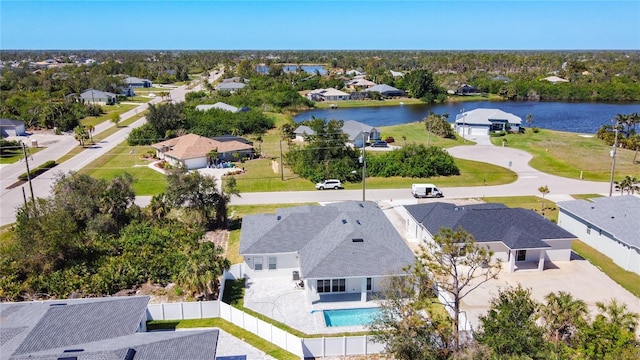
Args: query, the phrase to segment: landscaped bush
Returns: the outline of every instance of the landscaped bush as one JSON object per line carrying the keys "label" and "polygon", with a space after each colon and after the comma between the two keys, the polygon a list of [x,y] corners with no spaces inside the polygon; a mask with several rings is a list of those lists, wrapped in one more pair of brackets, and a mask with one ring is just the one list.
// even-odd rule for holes
{"label": "landscaped bush", "polygon": [[535,127],[532,129],[533,133],[539,133],[540,131],[541,130],[537,127]]}
{"label": "landscaped bush", "polygon": [[[56,166],[58,164],[53,160],[51,160],[46,162],[38,167],[30,171],[29,174],[31,178],[32,179],[39,175]],[[25,172],[18,177],[19,180],[23,181],[27,181],[28,179],[28,174]]]}

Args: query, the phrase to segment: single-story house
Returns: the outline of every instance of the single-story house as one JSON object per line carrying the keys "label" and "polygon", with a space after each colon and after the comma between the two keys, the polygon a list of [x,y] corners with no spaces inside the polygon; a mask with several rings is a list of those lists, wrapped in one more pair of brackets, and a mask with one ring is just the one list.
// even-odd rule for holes
{"label": "single-story house", "polygon": [[391,76],[395,78],[396,77],[404,77],[404,73],[402,72],[401,72],[390,70]]}
{"label": "single-story house", "polygon": [[476,109],[456,115],[455,126],[456,132],[460,135],[489,135],[490,132],[505,131],[519,132],[522,120],[519,116],[496,109]]}
{"label": "single-story house", "polygon": [[346,86],[353,89],[362,88],[369,88],[376,85],[377,84],[369,80],[363,79],[365,78],[361,78],[359,79],[354,79],[346,82],[345,85]]}
{"label": "single-story house", "polygon": [[147,79],[143,79],[135,77],[128,77],[124,79],[124,80],[127,85],[133,88],[148,88],[152,87],[152,81],[151,81]]}
{"label": "single-story house", "polygon": [[346,75],[351,76],[361,76],[366,74],[363,72],[361,72],[355,69],[351,69],[353,70],[348,70],[346,73]]}
{"label": "single-story house", "polygon": [[[219,141],[193,134],[181,136],[150,145],[156,149],[157,158],[165,160],[174,166],[183,166],[188,170],[193,169],[204,168],[219,161],[234,161],[244,157],[253,158],[254,149],[253,146],[243,142],[235,140],[227,141]],[[217,150],[218,156],[216,159],[212,159],[210,154],[213,150]]]}
{"label": "single-story house", "polygon": [[221,91],[225,91],[234,92],[242,89],[246,86],[244,83],[236,82],[224,82],[222,83],[221,83],[216,86],[216,90]]}
{"label": "single-story house", "polygon": [[0,137],[5,138],[3,137],[16,136],[21,136],[26,134],[24,121],[10,119],[2,118],[0,121]]}
{"label": "single-story house", "polygon": [[457,89],[456,93],[459,95],[476,95],[480,94],[480,91],[476,88],[475,87],[468,84],[463,84]]}
{"label": "single-story house", "polygon": [[234,77],[228,78],[222,80],[223,83],[237,82],[240,83],[248,83],[251,81],[248,79],[237,76]]}
{"label": "single-story house", "polygon": [[133,87],[127,86],[129,87],[123,87],[119,87],[120,91],[119,95],[125,96],[128,97],[132,97],[136,95]]}
{"label": "single-story house", "polygon": [[88,89],[81,93],[79,98],[81,102],[86,103],[92,104],[109,105],[115,105],[117,96],[113,93],[101,91],[93,89]]}
{"label": "single-story house", "polygon": [[396,96],[404,96],[406,95],[405,91],[401,90],[385,84],[378,84],[380,85],[376,85],[364,90],[366,92],[377,92],[385,96],[393,97]]}
{"label": "single-story house", "polygon": [[366,124],[353,120],[346,120],[343,125],[342,130],[347,136],[350,143],[357,147],[361,147],[363,144],[363,136],[364,138],[364,142],[373,142],[381,139],[380,131],[376,128]]}
{"label": "single-story house", "polygon": [[559,208],[558,225],[575,235],[580,240],[613,260],[617,265],[626,270],[640,275],[640,198],[634,195],[619,196],[596,198],[588,200],[580,200],[562,201],[557,203]]}
{"label": "single-story house", "polygon": [[9,360],[28,359],[53,360],[99,359],[156,359],[160,360],[179,359],[203,360],[216,358],[219,330],[164,332],[146,332],[148,296],[91,298],[5,303],[0,303],[2,345],[1,358]]}
{"label": "single-story house", "polygon": [[199,111],[206,111],[212,109],[218,109],[228,111],[234,113],[249,111],[249,108],[245,107],[239,108],[222,102],[218,102],[212,105],[210,104],[204,104],[198,105],[194,108]]}
{"label": "single-story house", "polygon": [[304,142],[305,141],[305,137],[311,135],[316,135],[315,131],[308,126],[304,125],[300,125],[294,130],[295,140],[296,141],[300,142]]}
{"label": "single-story house", "polygon": [[277,209],[276,214],[256,214],[243,217],[241,231],[239,254],[244,256],[245,276],[249,278],[280,278],[284,281],[303,281],[308,304],[329,299],[324,295],[349,294],[360,294],[360,301],[366,302],[370,293],[383,291],[391,276],[402,276],[406,274],[403,269],[414,262],[415,256],[379,207],[373,202],[348,201],[329,204],[325,206],[303,206]]}
{"label": "single-story house", "polygon": [[501,75],[497,75],[490,79],[494,81],[501,81],[505,83],[511,82],[513,80],[508,77]]}
{"label": "single-story house", "polygon": [[437,202],[404,206],[409,215],[406,221],[406,230],[409,237],[421,242],[429,243],[433,241],[433,236],[439,232],[440,228],[450,228],[455,230],[460,227],[475,237],[477,243],[485,246],[494,253],[493,260],[507,262],[509,272],[522,269],[535,269],[542,271],[545,266],[545,262],[564,261],[570,261],[571,255],[571,245],[575,236],[533,211],[519,208],[509,208],[502,204],[482,204],[459,206],[449,203]]}
{"label": "single-story house", "polygon": [[330,101],[347,100],[351,99],[349,94],[339,90],[331,88],[327,89],[318,89],[310,91],[306,96],[309,100],[316,101]]}
{"label": "single-story house", "polygon": [[546,81],[550,82],[554,84],[558,83],[569,82],[569,80],[564,79],[557,76],[550,76],[540,79],[540,81]]}

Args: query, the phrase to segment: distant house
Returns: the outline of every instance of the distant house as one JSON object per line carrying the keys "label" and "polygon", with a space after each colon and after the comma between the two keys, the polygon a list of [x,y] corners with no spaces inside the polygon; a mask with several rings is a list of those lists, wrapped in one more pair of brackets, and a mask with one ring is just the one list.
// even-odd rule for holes
{"label": "distant house", "polygon": [[123,81],[129,86],[133,88],[147,88],[152,87],[152,81],[151,81],[147,79],[143,79],[135,77],[128,77]]}
{"label": "distant house", "polygon": [[477,109],[469,111],[456,115],[455,124],[456,132],[460,135],[487,135],[491,132],[501,131],[505,131],[509,130],[513,132],[519,132],[522,119],[516,115],[496,109]]}
{"label": "distant house", "polygon": [[557,203],[559,208],[558,225],[573,234],[583,242],[610,258],[619,266],[625,270],[640,274],[640,198],[633,195],[625,195],[582,200],[562,201]]}
{"label": "distant house", "polygon": [[496,81],[501,81],[507,83],[512,81],[513,80],[505,76],[501,75],[498,75],[491,78],[491,80]]}
{"label": "distant house", "polygon": [[2,346],[0,358],[9,360],[28,359],[55,360],[112,359],[147,359],[168,360],[177,358],[195,360],[214,359],[217,349],[219,331],[214,329],[210,330],[167,332],[146,332],[147,308],[149,297],[145,296],[126,297],[94,298],[0,303]]}
{"label": "distant house", "polygon": [[364,89],[369,88],[376,85],[377,84],[369,80],[363,79],[365,78],[361,78],[359,79],[354,79],[346,82],[345,85],[346,86],[352,89]]}
{"label": "distant house", "polygon": [[559,83],[569,82],[569,80],[564,79],[557,76],[548,76],[548,77],[540,79],[540,81],[547,81],[554,84]]}
{"label": "distant house", "polygon": [[120,95],[128,97],[132,97],[136,95],[133,87],[120,87]]}
{"label": "distant house", "polygon": [[26,134],[25,129],[25,125],[23,121],[3,118],[0,121],[0,137],[2,138],[12,136],[22,136]]}
{"label": "distant house", "polygon": [[243,217],[241,230],[239,252],[244,257],[245,273],[246,278],[279,278],[303,281],[308,304],[334,300],[336,295],[341,296],[358,295],[361,302],[369,301],[369,294],[383,291],[388,285],[387,278],[406,275],[405,267],[414,263],[415,256],[376,203],[350,201],[329,204],[325,206],[303,206],[277,209],[275,214],[265,214],[247,215]]}
{"label": "distant house", "polygon": [[313,90],[307,93],[307,98],[313,101],[319,102],[322,101],[330,101],[349,100],[350,96],[349,94],[339,90],[331,88],[326,89],[319,89]]}
{"label": "distant house", "polygon": [[368,92],[377,92],[385,96],[392,97],[406,96],[406,92],[385,84],[381,84],[379,85],[375,85],[363,91]]}
{"label": "distant house", "polygon": [[250,109],[246,107],[240,108],[235,107],[231,105],[222,102],[218,102],[212,105],[208,104],[204,104],[198,105],[195,108],[196,110],[201,111],[206,111],[212,109],[218,109],[228,111],[234,113],[249,111]]}
{"label": "distant house", "polygon": [[392,76],[392,77],[396,78],[397,77],[403,77],[404,75],[404,73],[396,71],[390,70],[390,72]]}
{"label": "distant house", "polygon": [[[151,145],[155,149],[158,158],[165,160],[174,166],[182,166],[189,170],[192,169],[204,168],[219,161],[233,161],[238,160],[243,157],[252,157],[254,152],[254,146],[237,140],[225,141],[220,141],[211,139],[194,134],[188,134]],[[217,151],[218,156],[215,160],[209,157],[213,150]]]}
{"label": "distant house", "polygon": [[364,73],[359,71],[354,69],[353,69],[346,71],[346,75],[351,76],[361,76],[366,74]]}
{"label": "distant house", "polygon": [[216,86],[216,90],[220,91],[224,91],[235,92],[242,89],[246,86],[244,83],[236,82],[224,82],[222,83],[221,83]]}
{"label": "distant house", "polygon": [[113,105],[116,103],[117,95],[112,93],[101,91],[93,89],[89,89],[80,94],[79,99],[81,102],[89,104],[109,105]]}
{"label": "distant house", "polygon": [[480,91],[476,88],[472,86],[467,84],[464,84],[458,88],[456,92],[459,95],[476,95],[480,94]]}
{"label": "distant house", "polygon": [[308,126],[304,125],[300,125],[294,130],[295,140],[295,141],[302,142],[304,141],[306,136],[312,135],[316,134],[314,130],[313,130]]}
{"label": "distant house", "polygon": [[542,271],[546,262],[561,261],[570,261],[571,255],[571,244],[575,236],[531,210],[516,208],[509,208],[501,204],[482,204],[459,206],[453,204],[436,202],[426,204],[406,205],[405,208],[409,215],[406,228],[408,236],[420,242],[433,242],[433,236],[437,234],[441,228],[447,228],[456,229],[460,227],[474,236],[477,243],[485,246],[494,253],[494,260],[508,263],[509,272],[522,269],[536,269]]}
{"label": "distant house", "polygon": [[233,82],[244,83],[248,83],[251,81],[248,79],[237,76],[235,77],[227,78],[222,80],[222,83],[229,83]]}

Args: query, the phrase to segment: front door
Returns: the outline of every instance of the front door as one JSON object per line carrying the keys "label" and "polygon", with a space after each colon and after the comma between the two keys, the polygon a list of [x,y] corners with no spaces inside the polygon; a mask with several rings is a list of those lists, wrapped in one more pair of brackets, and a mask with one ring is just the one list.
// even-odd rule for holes
{"label": "front door", "polygon": [[525,261],[526,259],[526,250],[517,250],[516,253],[516,261]]}

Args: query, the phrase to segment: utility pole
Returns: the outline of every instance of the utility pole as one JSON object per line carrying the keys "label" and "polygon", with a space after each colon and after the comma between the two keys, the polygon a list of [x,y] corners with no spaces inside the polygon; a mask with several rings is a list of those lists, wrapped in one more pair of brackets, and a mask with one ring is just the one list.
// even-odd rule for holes
{"label": "utility pole", "polygon": [[366,194],[365,196],[366,190],[366,153],[365,148],[366,144],[365,139],[365,133],[363,132],[362,157],[363,170],[362,171],[362,186],[363,184],[362,191],[362,202],[366,201]]}
{"label": "utility pole", "polygon": [[30,171],[28,162],[28,158],[26,150],[26,146],[23,142],[22,144],[23,152],[24,155],[27,172],[27,179],[29,184],[30,192],[32,200],[34,207],[35,208],[36,203],[33,191],[33,189],[31,181]]}
{"label": "utility pole", "polygon": [[609,197],[613,196],[612,195],[613,189],[614,175],[615,169],[616,153],[617,149],[618,131],[618,121],[614,126],[615,138],[613,147],[610,151],[610,155],[612,159],[612,164],[610,178],[610,182]]}

